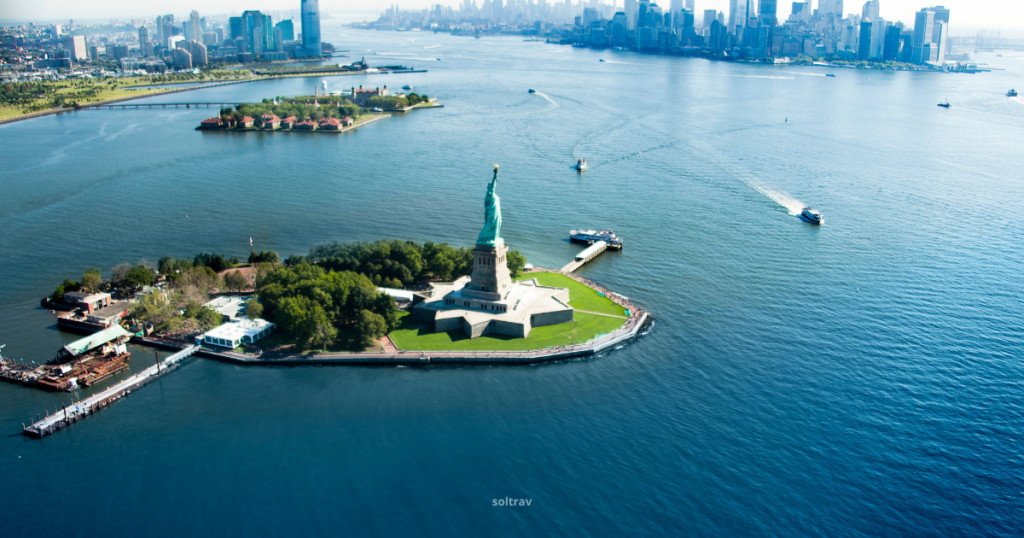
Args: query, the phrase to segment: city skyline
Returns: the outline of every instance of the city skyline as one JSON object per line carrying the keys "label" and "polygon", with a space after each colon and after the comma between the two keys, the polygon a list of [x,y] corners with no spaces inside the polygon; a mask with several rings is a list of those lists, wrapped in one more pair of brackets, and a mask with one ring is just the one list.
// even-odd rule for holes
{"label": "city skyline", "polygon": [[[160,14],[172,13],[187,19],[192,9],[207,14],[229,14],[252,10],[270,11],[298,9],[296,0],[212,0],[198,4],[186,2],[165,0],[149,0],[133,3],[130,7],[108,0],[100,0],[89,3],[87,8],[80,3],[67,0],[43,0],[30,4],[15,4],[6,2],[0,13],[0,21],[33,21],[45,22],[76,18],[83,20],[140,17],[154,17]],[[879,15],[888,20],[913,21],[916,12],[926,5],[942,5],[957,13],[957,19],[951,30],[979,28],[1000,28],[1024,30],[1024,24],[1013,25],[1010,21],[1024,21],[1024,5],[1010,2],[969,2],[965,0],[949,0],[941,2],[922,2],[914,0],[880,0]],[[351,9],[350,4],[337,0],[322,0],[319,8],[339,18],[351,18],[355,15],[363,15],[368,18],[385,10],[396,3],[389,1],[373,1],[365,3],[358,9]],[[698,0],[695,4],[697,13],[712,9],[729,14],[730,0]],[[436,4],[458,8],[463,2],[437,2],[414,0],[397,4],[403,9],[423,9]],[[861,14],[864,2],[855,0],[844,2],[844,14]],[[783,21],[790,13],[792,2],[777,2],[777,17]],[[751,12],[757,13],[760,9],[758,1],[751,0]],[[602,3],[623,8],[623,0]],[[666,0],[660,4],[664,10],[674,5],[670,0]],[[817,10],[818,2],[814,2],[813,8]]]}

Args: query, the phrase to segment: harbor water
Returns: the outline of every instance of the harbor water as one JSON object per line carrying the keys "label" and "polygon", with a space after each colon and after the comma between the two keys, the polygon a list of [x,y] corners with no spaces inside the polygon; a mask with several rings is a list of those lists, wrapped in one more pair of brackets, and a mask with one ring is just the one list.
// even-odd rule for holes
{"label": "harbor water", "polygon": [[[44,360],[76,336],[60,332],[38,301],[64,279],[125,262],[213,252],[244,258],[253,247],[297,255],[322,242],[391,238],[471,246],[482,224],[482,200],[493,164],[501,164],[502,237],[540,267],[561,267],[583,249],[566,241],[569,229],[612,228],[627,244],[588,263],[579,273],[629,297],[658,319],[640,340],[591,359],[527,367],[265,368],[230,365],[197,358],[97,415],[43,440],[24,439],[20,426],[71,397],[0,383],[0,494],[10,509],[0,523],[1,536],[488,536],[1020,536],[1024,510],[1023,280],[1024,204],[1024,101],[1004,94],[1024,84],[1024,53],[978,54],[978,60],[1004,70],[968,75],[743,64],[563,47],[509,37],[476,39],[418,32],[370,32],[324,23],[324,40],[373,65],[407,65],[428,73],[291,78],[145,98],[141,102],[228,102],[310,94],[323,79],[331,90],[388,85],[439,98],[445,108],[412,111],[339,136],[195,132],[212,109],[88,110],[0,125],[0,339],[6,357]],[[825,224],[814,227],[796,217],[805,205],[822,211]],[[529,507],[497,504],[506,498],[531,500]],[[577,158],[589,161],[586,173],[572,170]]]}

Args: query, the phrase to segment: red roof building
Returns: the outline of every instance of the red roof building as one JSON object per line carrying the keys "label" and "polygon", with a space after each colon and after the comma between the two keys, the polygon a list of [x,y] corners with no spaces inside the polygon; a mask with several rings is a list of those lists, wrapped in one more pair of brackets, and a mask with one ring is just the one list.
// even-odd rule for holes
{"label": "red roof building", "polygon": [[341,130],[342,126],[341,122],[335,118],[323,118],[319,123],[319,128],[322,130],[332,130],[337,131]]}
{"label": "red roof building", "polygon": [[293,128],[295,130],[301,130],[312,131],[317,128],[317,124],[310,119],[306,119],[306,120],[296,123]]}
{"label": "red roof building", "polygon": [[281,120],[281,127],[287,129],[292,129],[298,119],[294,116],[290,116]]}
{"label": "red roof building", "polygon": [[273,114],[263,114],[261,117],[262,124],[264,129],[276,129],[280,128],[281,124],[281,119]]}
{"label": "red roof building", "polygon": [[352,126],[354,123],[354,119],[348,116],[345,116],[340,120],[343,126],[347,126],[345,127]]}
{"label": "red roof building", "polygon": [[209,118],[201,122],[200,129],[219,129],[223,127],[223,123],[220,118]]}
{"label": "red roof building", "polygon": [[239,123],[239,127],[247,128],[251,128],[253,126],[254,122],[254,118],[247,116],[245,116]]}

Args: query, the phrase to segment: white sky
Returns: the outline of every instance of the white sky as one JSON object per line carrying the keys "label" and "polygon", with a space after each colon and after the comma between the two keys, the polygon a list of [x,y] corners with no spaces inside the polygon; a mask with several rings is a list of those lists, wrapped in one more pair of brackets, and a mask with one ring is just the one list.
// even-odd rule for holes
{"label": "white sky", "polygon": [[[170,13],[180,17],[195,9],[202,14],[216,14],[249,9],[270,10],[299,9],[300,0],[132,0],[128,2],[119,0],[0,0],[0,21],[55,21],[71,19],[110,19],[151,18],[158,14]],[[956,35],[957,29],[998,28],[1024,28],[1024,2],[1005,0],[936,0],[951,11],[951,28]],[[363,0],[357,3],[345,0],[321,0],[321,9],[329,11],[337,18],[361,20],[371,17],[368,13],[379,12],[396,2],[404,8],[422,8],[437,3],[456,7],[462,0]],[[909,24],[913,24],[913,13],[923,7],[935,5],[935,0],[880,0],[881,16],[888,20],[899,20]],[[707,9],[728,10],[728,0],[696,0],[696,11]],[[844,0],[845,13],[861,13],[862,0]],[[781,19],[790,12],[792,0],[779,0],[779,14]],[[623,6],[623,0],[602,0],[603,4],[614,1],[617,6]],[[477,6],[482,5],[482,0],[477,0]],[[667,7],[669,0],[662,0]]]}

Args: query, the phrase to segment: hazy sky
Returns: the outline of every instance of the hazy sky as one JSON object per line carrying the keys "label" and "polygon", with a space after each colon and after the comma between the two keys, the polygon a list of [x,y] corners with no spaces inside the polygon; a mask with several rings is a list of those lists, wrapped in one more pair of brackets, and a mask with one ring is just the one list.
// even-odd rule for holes
{"label": "hazy sky", "polygon": [[[118,0],[0,0],[0,20],[48,20],[119,18],[149,18],[162,13],[183,15],[194,9],[202,13],[224,13],[249,9],[272,10],[298,9],[300,0],[132,0],[128,2]],[[951,27],[955,34],[958,26],[965,28],[1024,28],[1024,2],[1005,0],[940,0],[951,12]],[[342,12],[348,12],[344,18],[365,19],[367,12],[379,12],[396,2],[402,7],[421,8],[436,3],[455,6],[462,0],[409,0],[402,2],[386,0],[364,0],[357,2],[346,0],[321,0],[321,8],[342,17]],[[913,24],[913,12],[935,3],[927,0],[880,0],[881,16],[888,20],[901,20],[906,23]],[[696,0],[697,12],[707,9],[728,10],[728,0]],[[843,7],[847,13],[860,13],[863,2],[858,0],[846,0]],[[790,11],[791,1],[779,0],[779,16],[783,19]],[[623,0],[614,0],[616,5],[623,6]],[[666,7],[670,0],[662,0]],[[482,5],[482,0],[477,0],[477,6]]]}

